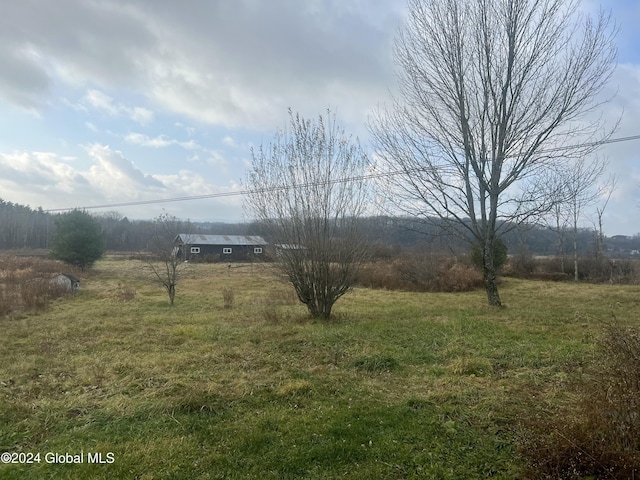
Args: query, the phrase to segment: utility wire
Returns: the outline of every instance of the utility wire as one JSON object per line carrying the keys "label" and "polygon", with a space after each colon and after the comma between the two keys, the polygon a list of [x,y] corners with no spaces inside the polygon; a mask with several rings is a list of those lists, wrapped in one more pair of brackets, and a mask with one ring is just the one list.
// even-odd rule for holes
{"label": "utility wire", "polygon": [[[168,203],[206,199],[239,196],[243,196],[252,193],[257,193],[289,189],[288,185],[259,190],[242,190],[190,196],[128,202],[94,205],[79,207],[59,208],[42,210],[48,213],[69,211],[74,210],[83,210],[113,208]],[[328,181],[297,185],[295,187],[301,188],[330,184],[344,183],[354,181],[366,180],[399,175],[407,172],[404,170],[373,173],[372,174],[354,177],[346,177]],[[626,142],[636,140],[640,140],[640,135],[615,138],[610,138],[605,140],[577,145],[561,147],[557,147],[539,151],[538,153],[543,154],[556,152],[581,147],[594,147],[609,144]]]}

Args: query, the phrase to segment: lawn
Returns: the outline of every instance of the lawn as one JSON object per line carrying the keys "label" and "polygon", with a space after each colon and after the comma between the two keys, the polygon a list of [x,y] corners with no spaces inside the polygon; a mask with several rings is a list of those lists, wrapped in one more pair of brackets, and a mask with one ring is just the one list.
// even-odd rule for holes
{"label": "lawn", "polygon": [[416,478],[452,479],[517,478],[524,462],[516,452],[527,419],[551,414],[558,407],[572,402],[571,382],[591,359],[594,343],[603,324],[615,317],[620,321],[638,325],[640,305],[639,287],[503,280],[501,293],[506,309],[488,308],[483,292],[440,294],[357,289],[336,303],[332,322],[311,321],[288,285],[273,278],[267,265],[235,266],[192,264],[178,285],[175,305],[170,307],[166,293],[148,278],[139,260],[101,260],[82,280],[82,291],[74,297],[58,300],[45,311],[0,320],[0,451],[34,463],[0,465],[0,479],[85,478],[171,479]]}

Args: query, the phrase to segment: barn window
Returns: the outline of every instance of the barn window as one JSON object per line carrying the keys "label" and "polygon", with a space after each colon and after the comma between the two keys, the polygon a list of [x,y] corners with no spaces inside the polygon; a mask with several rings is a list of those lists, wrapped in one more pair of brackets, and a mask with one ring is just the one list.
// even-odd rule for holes
{"label": "barn window", "polygon": [[226,247],[224,248],[223,249],[223,254],[231,254],[232,252],[232,248]]}
{"label": "barn window", "polygon": [[263,251],[262,247],[254,247],[254,254],[261,254]]}
{"label": "barn window", "polygon": [[191,253],[194,254],[199,254],[200,252],[200,247],[196,247],[192,246],[190,250]]}

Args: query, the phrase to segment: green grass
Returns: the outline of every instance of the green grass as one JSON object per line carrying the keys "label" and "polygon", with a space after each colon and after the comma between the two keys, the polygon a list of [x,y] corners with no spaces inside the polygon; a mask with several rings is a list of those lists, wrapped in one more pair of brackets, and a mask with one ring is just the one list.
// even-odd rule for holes
{"label": "green grass", "polygon": [[[638,287],[582,285],[504,280],[501,293],[507,309],[486,308],[484,292],[449,294],[406,293],[358,289],[337,302],[332,323],[310,321],[287,285],[274,281],[263,266],[236,268],[229,275],[225,266],[192,264],[179,284],[174,307],[160,287],[151,283],[137,261],[104,260],[83,281],[83,291],[74,298],[57,301],[48,311],[0,321],[0,451],[85,454],[85,463],[77,465],[49,464],[0,465],[0,479],[80,478],[197,479],[366,478],[517,478],[522,465],[516,453],[520,419],[572,401],[567,383],[588,360],[601,325],[613,316],[636,323],[640,306]],[[87,452],[114,452],[113,464],[86,464]],[[118,294],[123,284],[136,290],[135,298],[123,303]],[[224,308],[223,289],[233,290],[233,308]]]}

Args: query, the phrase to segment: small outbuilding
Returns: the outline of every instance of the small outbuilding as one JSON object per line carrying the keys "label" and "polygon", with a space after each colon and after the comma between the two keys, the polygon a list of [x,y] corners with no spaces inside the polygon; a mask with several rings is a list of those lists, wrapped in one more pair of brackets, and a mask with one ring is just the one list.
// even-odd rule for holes
{"label": "small outbuilding", "polygon": [[61,273],[51,278],[49,282],[51,286],[55,288],[59,288],[70,293],[76,293],[80,288],[80,280],[73,275],[64,273]]}
{"label": "small outbuilding", "polygon": [[214,235],[192,234],[178,234],[175,239],[175,252],[185,260],[206,261],[246,261],[262,257],[266,252],[265,250],[268,244],[262,237],[253,235]]}

